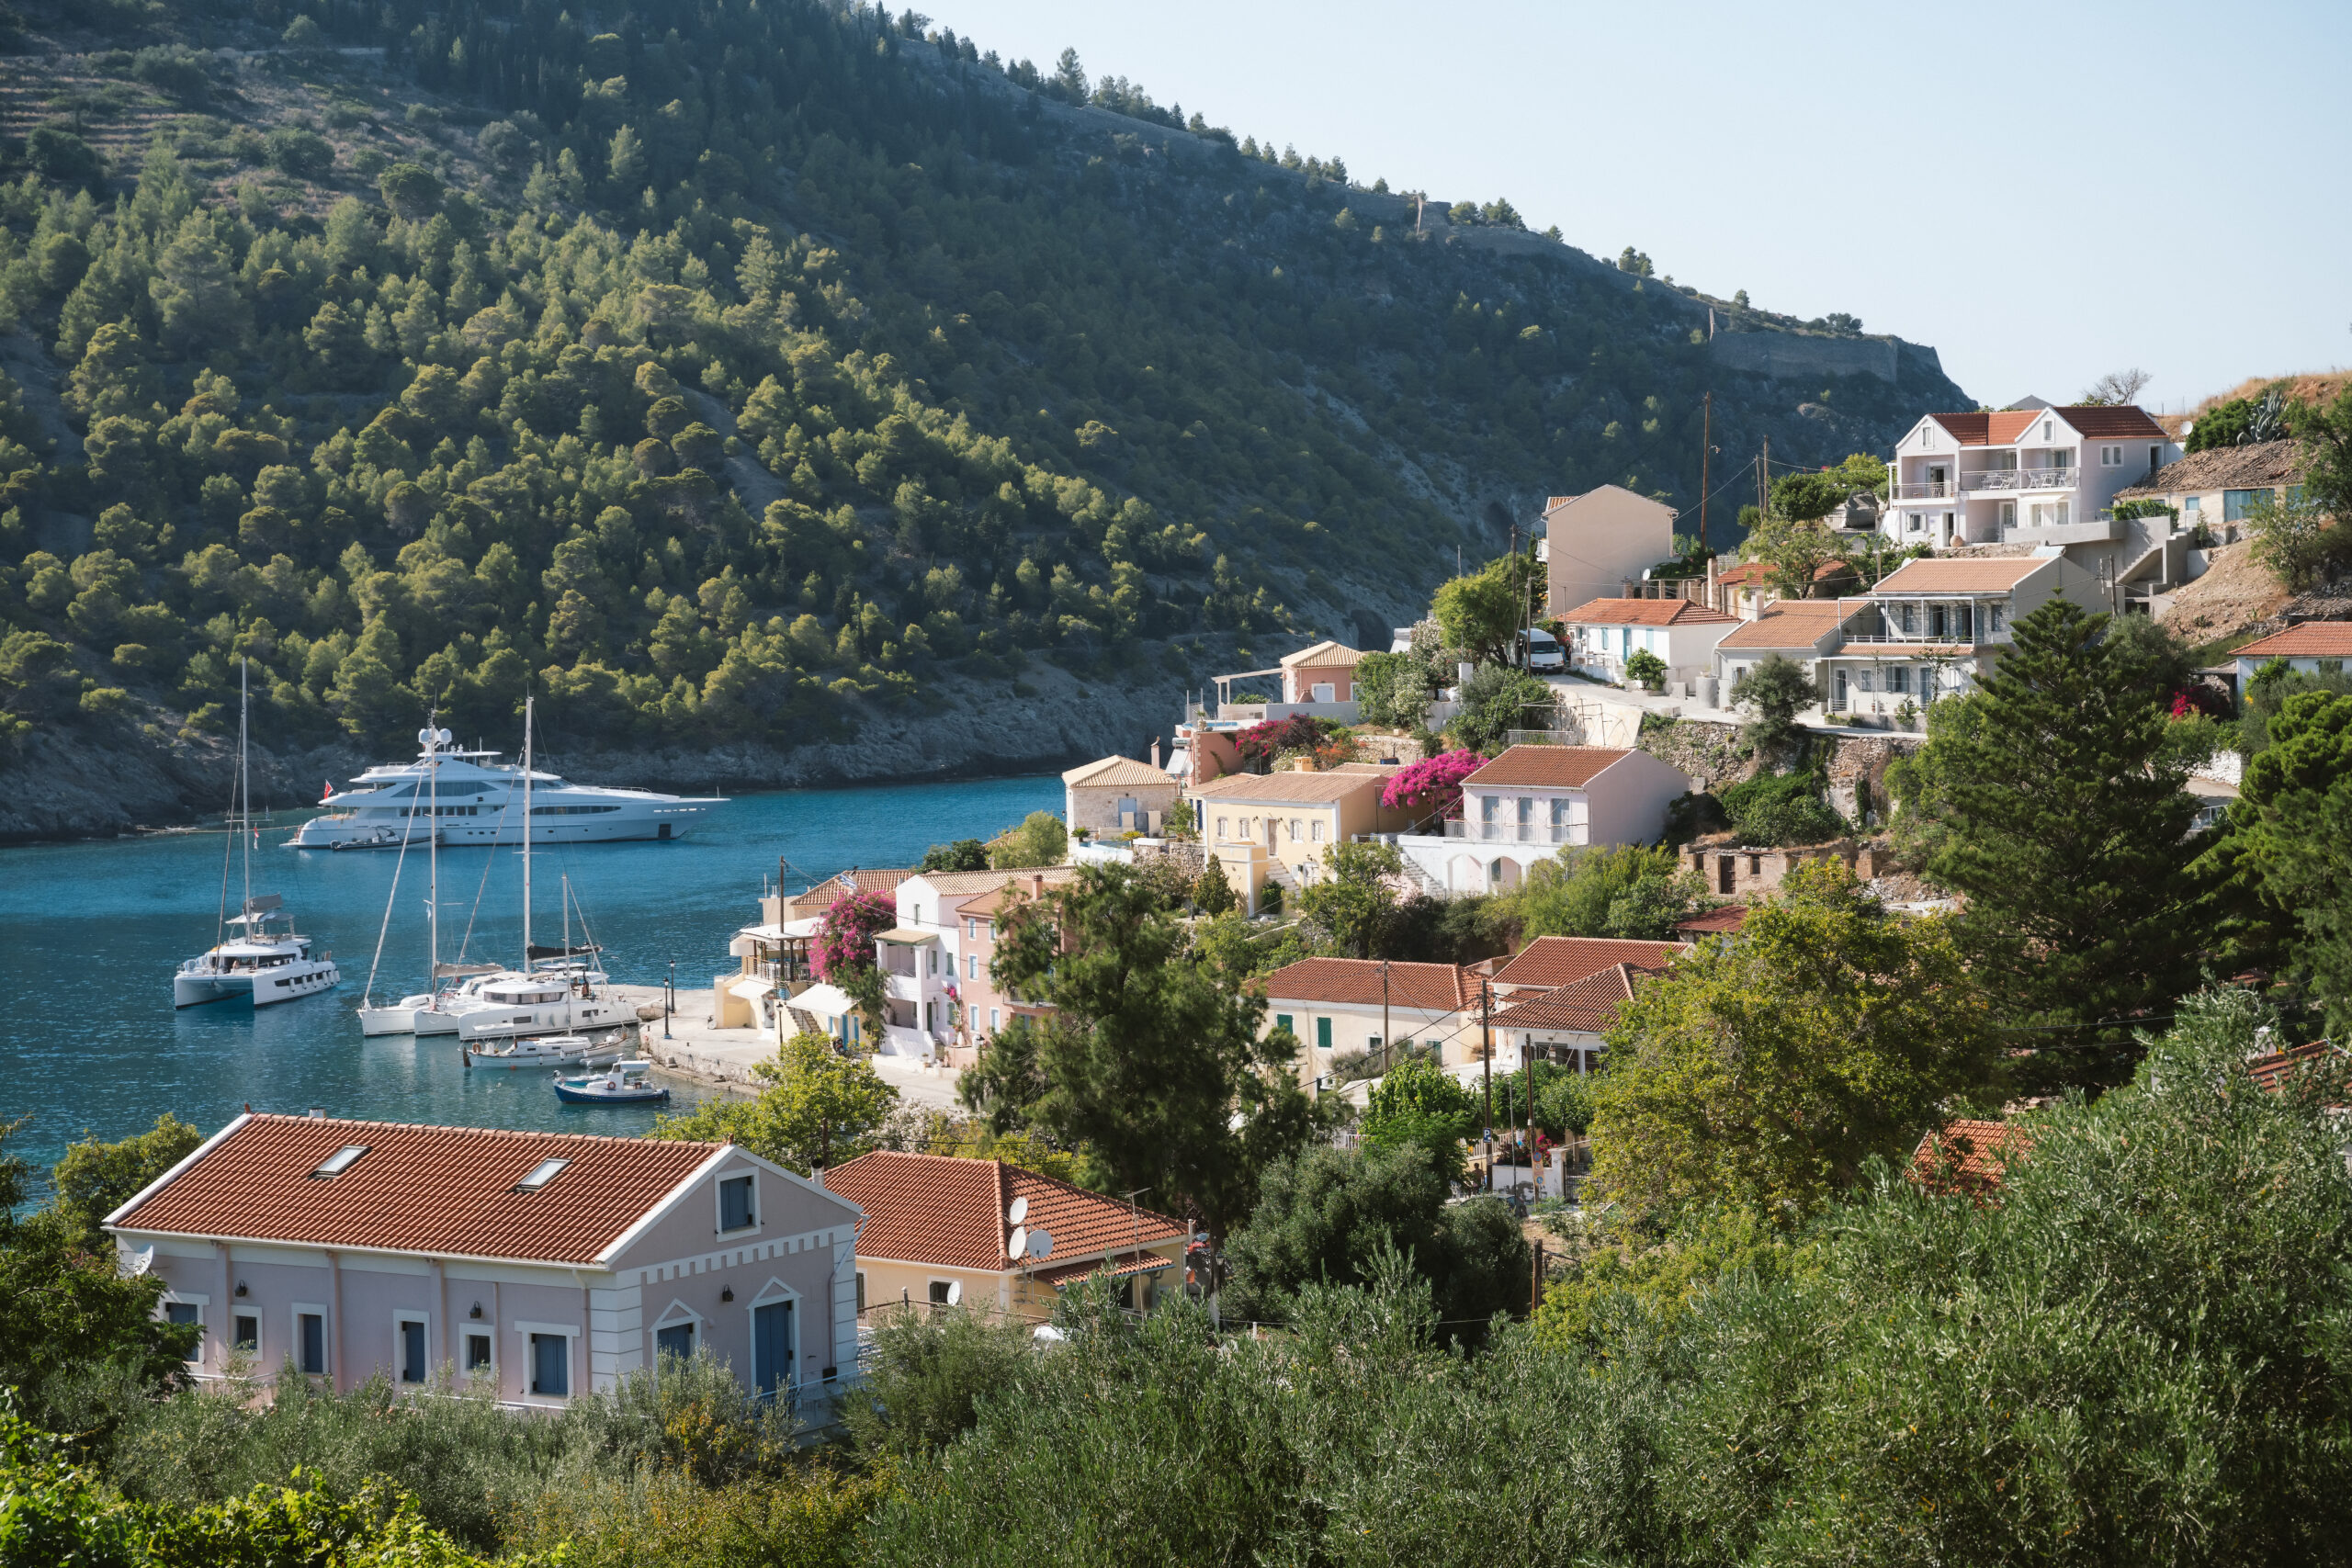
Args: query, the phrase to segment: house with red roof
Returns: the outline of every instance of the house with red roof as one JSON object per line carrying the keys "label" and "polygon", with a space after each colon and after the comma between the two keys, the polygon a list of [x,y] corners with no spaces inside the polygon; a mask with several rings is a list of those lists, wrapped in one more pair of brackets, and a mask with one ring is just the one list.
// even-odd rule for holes
{"label": "house with red roof", "polygon": [[1001,1161],[876,1150],[821,1173],[824,1187],[865,1215],[856,1241],[854,1303],[861,1317],[895,1308],[936,1309],[953,1304],[1039,1319],[1049,1316],[1058,1292],[1092,1277],[1108,1276],[1124,1305],[1148,1311],[1158,1291],[1181,1288],[1185,1247],[1193,1232],[1185,1222]]}
{"label": "house with red roof", "polygon": [[2120,536],[2120,526],[2107,518],[2120,491],[2147,480],[2181,452],[2168,433],[2144,412],[2133,405],[2035,405],[2008,410],[1927,414],[1897,444],[1881,529],[1898,544],[1946,548],[1962,545],[2071,545],[2111,542]]}
{"label": "house with red roof", "polygon": [[2343,672],[2346,659],[2352,659],[2352,621],[2306,621],[2239,647],[2231,656],[2235,664],[2238,690],[2244,692],[2256,675],[2274,660],[2285,661],[2290,670],[2300,673]]}
{"label": "house with red roof", "polygon": [[1425,874],[1449,890],[1487,892],[1516,886],[1533,864],[1575,848],[1654,842],[1662,835],[1669,803],[1693,787],[1687,775],[1651,753],[1636,748],[1515,745],[1464,778],[1462,815],[1443,824],[1443,834],[1398,835],[1395,842]]}
{"label": "house with red roof", "polygon": [[1527,993],[1522,999],[1510,999],[1491,1016],[1490,1025],[1498,1046],[1496,1070],[1516,1069],[1531,1058],[1568,1066],[1581,1074],[1596,1070],[1606,1055],[1605,1034],[1620,1009],[1633,998],[1637,987],[1663,971],[1622,960],[1596,972],[1555,987]]}
{"label": "house with red roof", "polygon": [[1446,1066],[1471,1060],[1478,1045],[1479,976],[1466,965],[1314,956],[1277,969],[1257,982],[1267,1000],[1264,1031],[1287,1030],[1300,1043],[1298,1068],[1303,1083],[1328,1078],[1340,1058],[1359,1054],[1382,1063],[1401,1058],[1408,1047],[1435,1048]]}
{"label": "house with red roof", "polygon": [[458,1388],[481,1387],[509,1407],[554,1408],[672,1356],[716,1355],[754,1393],[777,1399],[831,1392],[855,1358],[854,1252],[861,1215],[854,1202],[734,1145],[245,1113],[106,1217],[124,1269],[164,1280],[163,1313],[202,1330],[189,1371],[209,1382],[243,1367],[267,1379],[284,1367],[339,1392],[382,1373],[395,1390],[424,1392],[447,1373]]}
{"label": "house with red roof", "polygon": [[1589,600],[1569,610],[1561,618],[1569,631],[1570,668],[1599,680],[1625,681],[1627,662],[1636,652],[1646,651],[1666,664],[1668,682],[1693,680],[1712,671],[1716,645],[1740,623],[1739,617],[1695,599],[1610,597]]}

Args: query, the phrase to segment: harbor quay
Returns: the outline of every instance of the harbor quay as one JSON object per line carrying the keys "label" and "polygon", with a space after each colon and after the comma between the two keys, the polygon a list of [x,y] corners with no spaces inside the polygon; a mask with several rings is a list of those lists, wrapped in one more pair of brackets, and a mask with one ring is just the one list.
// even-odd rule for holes
{"label": "harbor quay", "polygon": [[[640,1016],[639,1051],[659,1072],[702,1086],[751,1095],[763,1087],[754,1072],[759,1064],[775,1061],[780,1040],[774,1028],[717,1026],[714,1022],[714,993],[711,987],[680,987],[671,994],[674,1010],[666,1021],[662,1018],[663,986],[613,983],[605,989]],[[904,1104],[952,1110],[956,1105],[957,1070],[946,1066],[926,1067],[904,1058],[878,1055],[869,1058],[880,1077],[899,1090]]]}

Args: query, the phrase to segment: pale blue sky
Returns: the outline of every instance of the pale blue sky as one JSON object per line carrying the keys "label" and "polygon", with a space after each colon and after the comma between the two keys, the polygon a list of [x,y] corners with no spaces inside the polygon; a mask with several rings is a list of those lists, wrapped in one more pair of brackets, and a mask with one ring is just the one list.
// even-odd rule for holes
{"label": "pale blue sky", "polygon": [[1457,199],[1507,196],[1534,229],[1558,224],[1569,243],[1611,258],[1630,242],[1678,280],[1808,319],[1835,310],[1939,349],[1947,370],[1973,397],[1999,405],[2031,393],[2064,401],[2104,371],[2133,364],[2150,370],[2149,407],[2182,407],[2249,376],[2352,365],[2352,3],[2337,0],[2000,6],[1508,3],[1437,6],[1377,0],[1194,0],[1181,6],[1049,0],[933,0],[933,22],[1048,69],[1065,45],[1077,47],[1091,78],[1118,73],[1240,134],[1344,158],[1352,176]]}

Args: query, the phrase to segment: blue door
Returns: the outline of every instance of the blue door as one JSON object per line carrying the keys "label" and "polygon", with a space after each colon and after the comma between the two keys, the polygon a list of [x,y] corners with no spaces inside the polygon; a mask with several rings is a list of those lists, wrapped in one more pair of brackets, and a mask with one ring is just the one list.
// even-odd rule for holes
{"label": "blue door", "polygon": [[688,1323],[656,1329],[657,1353],[661,1356],[690,1360],[694,1353],[694,1324]]}
{"label": "blue door", "polygon": [[757,1306],[752,1311],[753,1358],[756,1389],[762,1395],[773,1394],[790,1382],[793,1335],[792,1301],[783,1301]]}
{"label": "blue door", "polygon": [[411,1319],[401,1325],[402,1352],[401,1378],[404,1383],[422,1383],[426,1381],[425,1324]]}

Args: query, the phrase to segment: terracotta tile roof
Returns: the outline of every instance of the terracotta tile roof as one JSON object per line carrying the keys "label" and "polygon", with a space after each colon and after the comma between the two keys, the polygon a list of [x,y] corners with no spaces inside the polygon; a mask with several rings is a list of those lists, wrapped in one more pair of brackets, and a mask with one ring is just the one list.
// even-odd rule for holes
{"label": "terracotta tile roof", "polygon": [[1130,1211],[1128,1204],[1001,1161],[876,1151],[825,1172],[826,1189],[858,1204],[868,1216],[857,1241],[858,1257],[1000,1272],[1013,1266],[1003,1251],[1010,1230],[1003,1218],[1015,1197],[1028,1200],[1023,1223],[1032,1232],[1043,1229],[1054,1239],[1049,1260],[1082,1261],[1140,1242],[1146,1246],[1190,1235],[1185,1224],[1149,1210]]}
{"label": "terracotta tile roof", "polygon": [[854,868],[820,882],[784,901],[785,919],[823,913],[841,897],[854,890],[890,894],[905,880],[918,874],[911,868],[879,869]]}
{"label": "terracotta tile roof", "polygon": [[1026,888],[1032,879],[1042,877],[1048,886],[1059,886],[1075,878],[1077,867],[1065,865],[969,872],[940,872],[918,874],[944,899],[1001,891],[1008,881]]}
{"label": "terracotta tile roof", "polygon": [[[1182,1267],[1182,1259],[1151,1252],[1114,1252],[1104,1258],[1034,1269],[1031,1276],[1035,1281],[1057,1289],[1103,1272],[1116,1278]],[[1056,1252],[1061,1250],[1057,1232]]]}
{"label": "terracotta tile roof", "polygon": [[1492,1016],[1493,1027],[1523,1030],[1550,1030],[1596,1033],[1605,1031],[1622,1005],[1632,998],[1636,984],[1657,972],[1621,961],[1582,979],[1519,999]]}
{"label": "terracotta tile roof", "polygon": [[2030,1129],[2016,1122],[1962,1119],[1924,1135],[1915,1152],[1910,1171],[1911,1180],[1931,1190],[1986,1200],[2000,1188],[2007,1164],[2030,1152],[2035,1140]]}
{"label": "terracotta tile roof", "polygon": [[1494,974],[1496,985],[1550,988],[1568,985],[1623,962],[1645,969],[1663,969],[1677,956],[1690,951],[1688,943],[1597,938],[1549,936],[1537,938]]}
{"label": "terracotta tile roof", "polygon": [[1060,776],[1066,785],[1081,785],[1090,787],[1173,786],[1177,782],[1172,774],[1146,761],[1113,755],[1066,772]]}
{"label": "terracotta tile roof", "polygon": [[1365,656],[1363,651],[1328,639],[1314,643],[1280,660],[1279,664],[1283,667],[1313,666],[1318,668],[1352,667]]}
{"label": "terracotta tile roof", "polygon": [[1685,936],[1692,937],[1735,933],[1743,929],[1749,907],[1742,904],[1728,904],[1697,913],[1676,924],[1675,930]]}
{"label": "terracotta tile roof", "polygon": [[2137,405],[2063,405],[2054,411],[2085,437],[2098,439],[2133,438],[2168,440],[2167,432]]}
{"label": "terracotta tile roof", "polygon": [[[1046,889],[1062,886],[1074,879],[1075,868],[1043,868],[1037,871],[998,874],[1002,878],[978,896],[967,898],[954,906],[959,915],[992,915],[1009,901],[1035,897],[1036,884],[1031,879],[1042,877]],[[1005,882],[1012,884],[1009,893]],[[1065,874],[1051,874],[1059,870]]]}
{"label": "terracotta tile roof", "polygon": [[[584,1265],[597,1261],[620,1236],[722,1149],[718,1145],[255,1114],[243,1120],[178,1175],[114,1219],[127,1230],[462,1257]],[[515,1192],[515,1182],[543,1161],[559,1156],[572,1163],[536,1192]],[[311,1174],[338,1148],[364,1144],[369,1152],[331,1179]]]}
{"label": "terracotta tile roof", "polygon": [[2148,480],[2118,492],[2118,500],[2159,497],[2240,488],[2264,488],[2301,483],[2309,470],[2297,440],[2281,440],[2237,446],[2216,447],[2185,457],[2161,468]]}
{"label": "terracotta tile roof", "polygon": [[[1717,585],[1739,588],[1763,584],[1769,577],[1771,570],[1767,563],[1749,561],[1720,572],[1715,580]],[[1828,561],[1816,568],[1815,581],[1824,581],[1856,574],[1856,570],[1850,563],[1843,561]]]}
{"label": "terracotta tile roof", "polygon": [[1871,595],[1911,592],[1992,592],[2011,591],[2033,574],[2050,566],[2055,558],[2020,557],[1921,558],[1908,561],[1879,581]]}
{"label": "terracotta tile roof", "polygon": [[2317,621],[2295,625],[2239,648],[2229,657],[2235,658],[2311,657],[2336,658],[2352,656],[2352,622]]}
{"label": "terracotta tile roof", "polygon": [[2247,1070],[2261,1089],[2278,1093],[2288,1081],[2307,1065],[2345,1055],[2327,1041],[2324,1040],[2256,1057],[2247,1061]]}
{"label": "terracotta tile roof", "polygon": [[1321,772],[1287,772],[1261,775],[1243,773],[1228,774],[1195,787],[1193,793],[1199,798],[1243,804],[1281,804],[1329,805],[1368,789],[1377,794],[1383,777],[1394,770],[1363,773],[1345,769]]}
{"label": "terracotta tile roof", "polygon": [[1737,622],[1737,617],[1694,600],[1610,597],[1591,600],[1569,612],[1561,618],[1569,624],[1592,625],[1679,626]]}
{"label": "terracotta tile roof", "polygon": [[[1384,995],[1380,961],[1314,956],[1288,964],[1263,976],[1260,983],[1270,1003],[1380,1005]],[[1467,969],[1445,964],[1394,962],[1388,964],[1387,993],[1390,1005],[1442,1013],[1459,1010],[1475,1004],[1478,987]]]}
{"label": "terracotta tile roof", "polygon": [[1738,627],[1718,644],[1718,649],[1812,649],[1825,637],[1837,630],[1848,612],[1843,604],[1834,600],[1783,600],[1768,607],[1758,619]]}
{"label": "terracotta tile roof", "polygon": [[1627,749],[1574,746],[1515,745],[1463,779],[1464,785],[1581,787],[1613,764],[1633,753]]}

